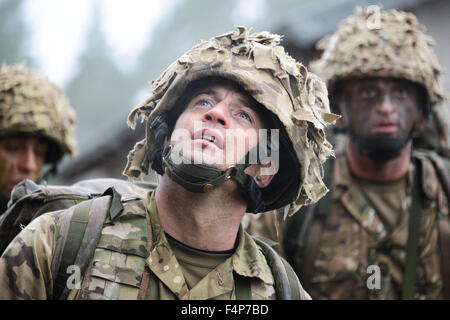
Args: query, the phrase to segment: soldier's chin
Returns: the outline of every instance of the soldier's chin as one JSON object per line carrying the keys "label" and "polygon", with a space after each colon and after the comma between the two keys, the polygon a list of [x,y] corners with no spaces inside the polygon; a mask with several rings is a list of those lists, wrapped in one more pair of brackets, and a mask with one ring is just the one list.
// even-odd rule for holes
{"label": "soldier's chin", "polygon": [[356,142],[357,142],[359,148],[362,153],[377,161],[381,162],[385,162],[393,159],[397,157],[402,151],[406,146],[409,140],[405,138],[366,137],[364,138],[358,138]]}

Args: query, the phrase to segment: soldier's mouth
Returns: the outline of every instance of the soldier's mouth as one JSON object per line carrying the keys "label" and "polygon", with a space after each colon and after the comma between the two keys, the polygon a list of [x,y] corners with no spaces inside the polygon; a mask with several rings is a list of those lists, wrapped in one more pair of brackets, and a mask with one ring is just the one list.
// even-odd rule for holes
{"label": "soldier's mouth", "polygon": [[212,129],[205,128],[203,129],[198,131],[194,133],[191,137],[192,140],[202,140],[202,145],[204,146],[213,145],[219,149],[223,149],[223,138],[221,134],[221,133],[216,130]]}
{"label": "soldier's mouth", "polygon": [[381,123],[376,125],[374,129],[374,130],[376,133],[380,133],[389,134],[396,133],[397,129],[397,125],[395,123],[391,122],[387,122],[385,123]]}

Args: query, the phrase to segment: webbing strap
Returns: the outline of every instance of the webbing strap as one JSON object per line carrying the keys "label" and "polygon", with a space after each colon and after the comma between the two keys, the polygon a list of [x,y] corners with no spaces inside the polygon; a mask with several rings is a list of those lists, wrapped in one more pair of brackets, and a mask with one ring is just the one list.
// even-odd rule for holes
{"label": "webbing strap", "polygon": [[[294,294],[298,291],[293,289],[292,287],[298,285],[298,280],[297,282],[296,276],[289,276],[287,268],[291,268],[288,264],[282,261],[282,259],[274,249],[269,245],[265,241],[263,237],[252,236],[253,240],[259,245],[271,269],[274,279],[275,285],[275,289],[277,296],[278,300],[283,300],[300,299],[300,296],[295,297],[291,294]],[[292,278],[296,281],[290,282],[292,279]]]}
{"label": "webbing strap", "polygon": [[290,286],[291,292],[291,299],[294,300],[298,300],[303,299],[300,285],[298,285],[299,280],[295,272],[286,260],[281,257],[280,256],[281,261],[282,261],[288,278],[288,282]]}
{"label": "webbing strap", "polygon": [[402,299],[407,300],[411,300],[414,296],[416,277],[417,276],[416,272],[419,255],[419,243],[420,233],[421,215],[423,208],[423,196],[421,193],[420,169],[420,164],[418,161],[417,163],[412,193],[412,203],[410,212],[407,244],[406,249],[405,269],[402,288]]}
{"label": "webbing strap", "polygon": [[235,290],[236,300],[252,300],[252,296],[250,278],[248,277],[242,276],[234,272],[235,286]]}
{"label": "webbing strap", "polygon": [[53,298],[58,299],[62,294],[66,287],[67,280],[69,276],[67,272],[67,268],[74,263],[77,254],[85,232],[88,221],[90,208],[93,201],[93,199],[82,202],[75,206],[68,233],[63,253],[54,286],[53,293]]}
{"label": "webbing strap", "polygon": [[444,298],[448,300],[450,299],[450,227],[449,216],[440,216],[438,221],[439,231],[439,237],[441,253],[442,257],[441,258],[442,272],[444,288]]}

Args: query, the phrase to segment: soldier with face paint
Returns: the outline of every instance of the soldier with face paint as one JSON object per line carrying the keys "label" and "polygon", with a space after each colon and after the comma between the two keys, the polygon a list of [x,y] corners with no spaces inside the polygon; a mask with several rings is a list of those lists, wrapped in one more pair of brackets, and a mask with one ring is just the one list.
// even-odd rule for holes
{"label": "soldier with face paint", "polygon": [[374,13],[359,11],[342,22],[337,32],[319,42],[319,48],[324,50],[322,57],[312,64],[312,69],[319,73],[327,83],[333,108],[344,117],[337,123],[347,134],[332,164],[326,170],[326,180],[331,192],[314,207],[286,222],[282,243],[285,253],[314,299],[432,299],[449,298],[449,282],[447,250],[449,244],[448,183],[449,163],[434,152],[413,147],[413,140],[423,128],[425,121],[435,106],[445,100],[437,81],[441,71],[431,47],[432,41],[413,14],[395,10],[380,10],[377,24],[373,23]]}
{"label": "soldier with face paint", "polygon": [[49,164],[49,171],[55,172],[57,164],[65,154],[72,156],[76,155],[76,146],[74,137],[75,121],[75,114],[68,101],[60,89],[43,77],[34,72],[27,70],[24,64],[10,66],[4,65],[0,67],[0,214],[4,212],[13,187],[22,180],[29,179],[36,181],[43,177],[42,170],[45,164]]}

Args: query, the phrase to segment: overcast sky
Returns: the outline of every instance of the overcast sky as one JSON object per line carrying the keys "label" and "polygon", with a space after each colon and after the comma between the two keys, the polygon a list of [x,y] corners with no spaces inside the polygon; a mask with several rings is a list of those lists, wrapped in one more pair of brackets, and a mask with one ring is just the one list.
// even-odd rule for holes
{"label": "overcast sky", "polygon": [[[33,55],[37,60],[40,70],[44,70],[50,79],[61,86],[65,86],[69,81],[77,62],[77,58],[83,51],[87,37],[85,32],[91,25],[91,18],[97,1],[103,14],[101,27],[107,40],[113,49],[112,56],[118,59],[127,57],[126,61],[134,61],[134,57],[144,48],[151,39],[153,27],[164,17],[178,0],[67,0],[27,0],[25,4],[25,19],[30,25],[32,32],[32,45]],[[120,64],[125,69],[133,66]]]}

